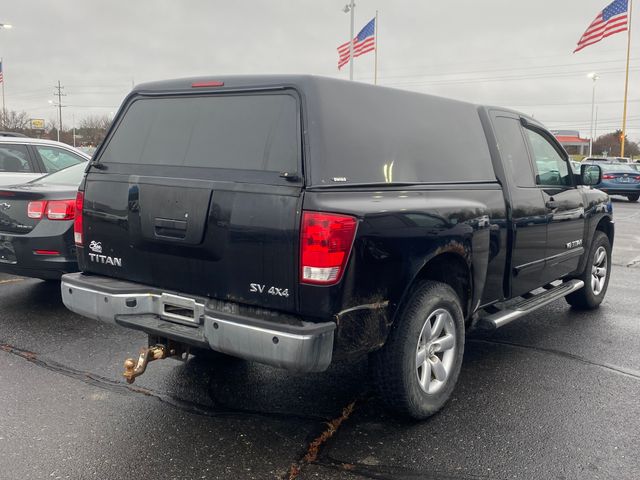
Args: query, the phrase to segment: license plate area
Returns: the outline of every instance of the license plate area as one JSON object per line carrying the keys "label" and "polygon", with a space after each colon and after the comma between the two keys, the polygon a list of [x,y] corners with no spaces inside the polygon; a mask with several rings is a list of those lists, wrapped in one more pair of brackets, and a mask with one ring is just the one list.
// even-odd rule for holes
{"label": "license plate area", "polygon": [[16,264],[17,262],[15,251],[12,243],[9,237],[0,236],[0,263]]}
{"label": "license plate area", "polygon": [[200,325],[204,317],[204,305],[191,298],[171,294],[163,293],[161,296],[161,309],[160,316],[164,319],[174,322],[190,325]]}

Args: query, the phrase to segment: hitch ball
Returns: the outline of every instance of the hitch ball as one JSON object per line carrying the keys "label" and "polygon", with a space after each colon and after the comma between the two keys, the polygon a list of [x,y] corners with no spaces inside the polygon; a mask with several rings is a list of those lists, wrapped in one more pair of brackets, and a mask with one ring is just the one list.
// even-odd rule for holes
{"label": "hitch ball", "polygon": [[137,364],[134,359],[130,358],[126,359],[124,363],[124,371],[123,375],[128,383],[131,384],[135,381],[135,378],[141,375],[145,372],[148,363],[155,360],[163,359],[175,354],[175,350],[170,350],[164,345],[159,344],[151,347],[141,349],[138,359]]}

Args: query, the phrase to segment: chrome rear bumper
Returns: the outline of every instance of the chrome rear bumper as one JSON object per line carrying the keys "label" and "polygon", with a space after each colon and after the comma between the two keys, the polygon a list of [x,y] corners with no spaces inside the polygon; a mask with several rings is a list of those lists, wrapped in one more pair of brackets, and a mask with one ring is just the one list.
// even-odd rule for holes
{"label": "chrome rear bumper", "polygon": [[295,371],[324,371],[331,363],[334,339],[335,323],[290,322],[286,324],[275,321],[238,315],[208,308],[208,299],[188,296],[175,292],[167,292],[143,285],[102,277],[74,273],[62,276],[61,289],[63,303],[72,311],[86,317],[144,331],[149,334],[178,341],[195,346],[209,348],[219,352]]}

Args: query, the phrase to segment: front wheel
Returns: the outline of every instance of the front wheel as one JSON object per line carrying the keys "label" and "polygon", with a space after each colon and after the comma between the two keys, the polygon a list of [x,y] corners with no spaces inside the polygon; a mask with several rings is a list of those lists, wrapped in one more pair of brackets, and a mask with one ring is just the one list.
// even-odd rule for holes
{"label": "front wheel", "polygon": [[640,197],[640,194],[630,194],[626,196],[630,202],[637,202]]}
{"label": "front wheel", "polygon": [[586,310],[598,308],[604,299],[608,286],[611,268],[611,246],[608,238],[602,231],[596,231],[589,252],[586,267],[579,279],[584,281],[584,286],[580,289],[566,296],[566,301],[575,308]]}
{"label": "front wheel", "polygon": [[464,349],[464,320],[460,302],[454,290],[448,285],[427,280],[416,287],[394,324],[384,347],[371,355],[370,362],[374,381],[380,396],[385,404],[392,410],[416,419],[424,419],[436,413],[446,402],[453,392],[461,367]]}

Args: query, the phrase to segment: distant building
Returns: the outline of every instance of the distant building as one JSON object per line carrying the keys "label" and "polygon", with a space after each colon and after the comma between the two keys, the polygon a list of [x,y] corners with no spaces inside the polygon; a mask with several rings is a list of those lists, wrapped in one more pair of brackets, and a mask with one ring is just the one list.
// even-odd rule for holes
{"label": "distant building", "polygon": [[589,139],[580,138],[579,131],[567,130],[552,130],[551,132],[562,145],[569,155],[580,155],[584,156],[588,155],[589,149]]}

